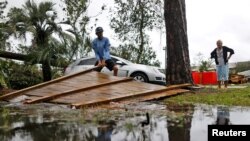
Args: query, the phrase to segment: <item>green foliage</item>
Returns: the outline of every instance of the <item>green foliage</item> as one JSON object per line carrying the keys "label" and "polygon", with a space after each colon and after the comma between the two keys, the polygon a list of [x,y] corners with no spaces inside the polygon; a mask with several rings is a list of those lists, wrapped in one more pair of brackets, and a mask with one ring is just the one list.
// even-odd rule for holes
{"label": "green foliage", "polygon": [[13,61],[5,61],[1,60],[0,63],[2,75],[3,73],[5,81],[10,88],[15,89],[20,89],[28,87],[42,82],[42,75],[40,71],[39,72],[38,67],[33,65],[33,66],[26,64],[19,64]]}
{"label": "green foliage", "polygon": [[3,19],[4,17],[3,12],[4,14],[4,9],[5,9],[8,3],[6,0],[0,0],[0,19]]}
{"label": "green foliage", "polygon": [[60,0],[65,3],[65,7],[64,5],[63,10],[65,12],[66,16],[63,23],[67,23],[68,24],[73,28],[68,30],[67,31],[74,35],[74,36],[75,37],[65,41],[67,43],[68,51],[68,57],[70,62],[74,57],[74,59],[85,56],[92,50],[91,45],[90,39],[88,36],[86,29],[87,24],[88,24],[90,19],[87,14],[87,12],[89,4],[89,0]]}
{"label": "green foliage", "polygon": [[[12,73],[9,79],[9,82],[11,86],[11,88],[16,89],[21,89],[32,86],[36,84],[38,84],[42,82],[42,76],[41,72],[38,71],[37,68],[36,68],[32,66],[26,66],[22,65],[20,66],[13,66],[14,69],[16,69],[16,71]],[[21,74],[23,75],[20,75]]]}
{"label": "green foliage", "polygon": [[[161,8],[161,1],[159,0],[154,1],[148,0],[136,0],[138,1],[130,0],[126,1],[120,0],[115,0],[115,8],[112,12],[111,18],[110,27],[113,28],[118,37],[118,39],[122,41],[123,45],[118,46],[118,50],[123,50],[127,46],[132,50],[136,57],[135,63],[146,63],[151,62],[151,57],[148,58],[147,55],[152,56],[155,60],[155,54],[149,46],[150,42],[149,37],[145,31],[152,30],[154,28],[158,28],[163,26],[163,19],[160,12]],[[130,54],[132,51],[128,51]],[[149,53],[148,55],[148,51],[150,51]]]}
{"label": "green foliage", "polygon": [[[131,44],[127,44],[129,45],[119,45],[119,47],[112,47],[111,50],[111,54],[116,55],[114,56],[119,56],[132,62],[136,63],[137,58],[138,56],[137,51],[138,53],[138,48],[137,48]],[[150,47],[146,47],[144,52],[143,50],[143,54],[142,58],[139,63],[153,66],[160,66],[160,62],[157,60],[155,60],[156,56],[155,52]]]}
{"label": "green foliage", "polygon": [[10,43],[6,40],[9,38],[10,32],[9,34],[9,29],[8,25],[4,22],[1,23],[0,21],[0,50],[10,50]]}
{"label": "green foliage", "polygon": [[207,71],[208,71],[211,66],[211,62],[210,64],[211,60],[210,62],[208,61],[202,60],[200,66],[199,65],[199,70],[200,72]]}
{"label": "green foliage", "polygon": [[27,51],[28,54],[33,54],[33,58],[30,60],[35,63],[42,62],[42,66],[44,81],[51,80],[51,69],[50,65],[52,59],[56,60],[63,57],[57,57],[60,56],[64,56],[67,51],[63,42],[55,41],[54,35],[59,35],[60,39],[64,39],[70,37],[61,29],[61,23],[56,22],[58,18],[57,13],[52,2],[42,2],[38,4],[31,0],[27,0],[23,7],[24,8],[17,8],[15,7],[11,8],[8,14],[9,21],[8,22],[10,27],[12,27],[15,37],[22,38],[26,39],[27,33],[32,33],[32,44],[29,49],[24,50],[22,51]]}
{"label": "green foliage", "polygon": [[211,69],[213,62],[214,61],[208,58],[209,59],[205,59],[204,55],[202,53],[198,53],[196,58],[194,58],[194,63],[192,68],[193,68],[194,70],[197,65],[200,72],[207,71],[209,70],[210,67]]}
{"label": "green foliage", "polygon": [[8,35],[5,31],[4,33],[4,29],[5,29],[7,25],[4,21],[5,17],[4,15],[4,11],[8,3],[6,0],[2,1],[4,0],[0,0],[0,48],[1,50],[5,50],[6,49],[7,41],[6,41],[8,37]]}
{"label": "green foliage", "polygon": [[153,0],[136,0],[138,1],[130,0],[125,1],[121,0],[115,0],[115,9],[111,12],[113,13],[110,24],[111,28],[113,28],[117,34],[119,39],[123,41],[129,40],[133,40],[138,43],[141,30],[142,30],[143,34],[145,34],[145,30],[151,30],[156,27],[160,28],[163,24],[162,13],[160,13],[161,8],[161,1],[159,0],[151,1]]}
{"label": "green foliage", "polygon": [[5,61],[0,60],[0,82],[1,88],[5,88],[9,87],[8,78],[7,73],[9,66],[9,64]]}
{"label": "green foliage", "polygon": [[5,79],[4,73],[1,71],[0,74],[0,89],[5,88],[7,88],[8,87]]}
{"label": "green foliage", "polygon": [[248,83],[246,88],[236,88],[226,89],[206,88],[201,90],[194,93],[189,93],[173,97],[167,99],[164,101],[168,104],[177,104],[181,105],[186,104],[195,104],[200,103],[205,104],[216,105],[220,105],[239,106],[250,106],[250,86]]}

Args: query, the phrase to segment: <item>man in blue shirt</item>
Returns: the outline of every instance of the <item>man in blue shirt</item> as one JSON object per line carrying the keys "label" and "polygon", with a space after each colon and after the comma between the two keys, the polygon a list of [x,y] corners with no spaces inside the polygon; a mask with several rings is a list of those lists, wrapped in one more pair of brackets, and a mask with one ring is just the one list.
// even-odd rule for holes
{"label": "man in blue shirt", "polygon": [[94,39],[92,43],[92,47],[95,53],[96,59],[97,61],[95,65],[101,68],[96,71],[101,71],[101,70],[105,65],[111,72],[113,69],[114,73],[114,76],[117,76],[118,70],[117,65],[111,60],[109,48],[110,48],[110,43],[108,38],[107,37],[103,37],[103,28],[101,27],[97,27],[95,31],[97,36],[98,37]]}

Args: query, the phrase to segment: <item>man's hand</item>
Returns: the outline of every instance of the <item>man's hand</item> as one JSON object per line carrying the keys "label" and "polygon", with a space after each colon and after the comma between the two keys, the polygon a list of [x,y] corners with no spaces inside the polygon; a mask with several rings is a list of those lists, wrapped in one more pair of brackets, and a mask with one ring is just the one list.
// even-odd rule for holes
{"label": "man's hand", "polygon": [[102,64],[102,63],[99,59],[97,67],[98,66],[99,67],[103,67]]}
{"label": "man's hand", "polygon": [[101,62],[103,68],[106,64],[105,61],[106,60],[103,60]]}

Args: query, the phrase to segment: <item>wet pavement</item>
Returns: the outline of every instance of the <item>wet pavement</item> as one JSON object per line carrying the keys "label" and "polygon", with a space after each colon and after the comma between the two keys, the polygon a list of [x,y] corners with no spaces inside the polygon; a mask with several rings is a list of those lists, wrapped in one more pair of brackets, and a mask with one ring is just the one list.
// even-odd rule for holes
{"label": "wet pavement", "polygon": [[[0,141],[57,141],[61,140],[68,141],[146,141],[207,141],[207,125],[214,124],[250,124],[250,107],[233,107],[215,106],[201,105],[177,107],[167,107],[158,102],[145,102],[128,105],[122,109],[116,111],[112,110],[99,109],[99,111],[94,109],[71,109],[65,106],[61,105],[40,104],[36,105],[28,105],[1,103],[0,114]],[[146,115],[148,112],[149,118]]]}

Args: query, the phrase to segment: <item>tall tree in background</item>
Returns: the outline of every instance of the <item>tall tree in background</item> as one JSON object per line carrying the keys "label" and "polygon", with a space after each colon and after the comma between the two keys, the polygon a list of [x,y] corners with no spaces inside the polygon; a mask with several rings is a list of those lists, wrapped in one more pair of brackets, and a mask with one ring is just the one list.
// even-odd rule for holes
{"label": "tall tree in background", "polygon": [[185,0],[164,0],[164,13],[166,30],[167,34],[166,39],[167,37],[167,46],[166,53],[167,57],[166,64],[166,82],[171,85],[173,84],[192,83],[194,83],[193,82],[191,74],[191,70],[189,54],[188,43],[187,28],[186,13],[185,4]]}
{"label": "tall tree in background", "polygon": [[120,0],[115,0],[115,9],[112,16],[110,24],[111,28],[113,28],[118,37],[119,40],[122,41],[122,45],[120,45],[118,49],[121,52],[117,54],[127,54],[127,56],[121,56],[133,62],[140,63],[145,63],[150,61],[156,58],[155,53],[150,46],[150,42],[149,37],[146,33],[146,31],[149,31],[156,27],[162,26],[161,15],[159,12],[161,8],[160,3],[162,2],[159,0],[154,1],[150,0],[126,0],[128,1]]}
{"label": "tall tree in background", "polygon": [[31,53],[35,54],[34,59],[36,59],[36,62],[42,62],[42,67],[43,77],[44,81],[48,81],[52,79],[51,65],[50,61],[52,58],[56,58],[55,53],[50,51],[57,46],[53,46],[53,44],[49,44],[53,42],[54,42],[52,38],[52,34],[56,33],[60,36],[59,37],[63,36],[63,32],[60,26],[59,26],[57,22],[56,24],[57,14],[53,8],[54,4],[50,2],[42,2],[38,5],[32,1],[28,0],[23,7],[24,8],[17,8],[15,7],[10,9],[10,13],[9,11],[8,16],[9,20],[8,23],[12,28],[15,33],[16,37],[22,37],[26,39],[27,33],[28,33],[32,34],[33,42],[30,51],[32,52]]}
{"label": "tall tree in background", "polygon": [[[134,46],[131,44],[127,44],[129,45],[120,45],[117,47],[111,47],[111,54],[117,56],[119,56],[125,59],[129,60],[133,62],[136,62],[138,55],[138,49]],[[140,64],[150,65],[160,67],[161,64],[159,60],[155,60],[156,56],[156,54],[153,50],[152,48],[146,47],[143,52],[141,57]],[[153,60],[155,61],[152,61]]]}
{"label": "tall tree in background", "polygon": [[[7,4],[8,4],[7,1],[3,1],[1,0],[0,3],[0,50],[5,50],[6,48],[6,43],[7,43],[6,41],[8,37],[8,34],[5,33],[4,30],[5,29],[7,25],[6,24],[2,19],[4,19],[4,15],[3,14]],[[5,78],[5,74],[2,70],[3,66],[0,61],[0,88],[7,87],[7,84]]]}
{"label": "tall tree in background", "polygon": [[3,12],[4,14],[4,9],[7,7],[5,6],[9,3],[5,0],[0,0],[0,19],[3,19],[4,17]]}
{"label": "tall tree in background", "polygon": [[1,0],[0,3],[0,50],[6,50],[7,46],[9,46],[9,43],[7,42],[8,36],[9,38],[8,25],[6,23],[4,14],[4,10],[6,7],[8,3],[6,0],[5,1]]}
{"label": "tall tree in background", "polygon": [[68,24],[73,28],[67,30],[74,35],[74,36],[75,37],[70,40],[66,41],[66,42],[70,48],[68,53],[69,55],[69,61],[71,61],[74,57],[74,59],[79,58],[85,56],[92,50],[91,46],[91,42],[86,30],[86,26],[89,22],[90,19],[89,18],[87,14],[87,12],[90,2],[90,0],[61,0],[65,5],[63,8],[64,13],[65,11],[66,17],[64,20],[64,22]]}
{"label": "tall tree in background", "polygon": [[8,41],[7,40],[9,37],[11,33],[10,31],[10,27],[5,23],[7,22],[0,22],[0,50],[8,50],[8,49],[10,45]]}

